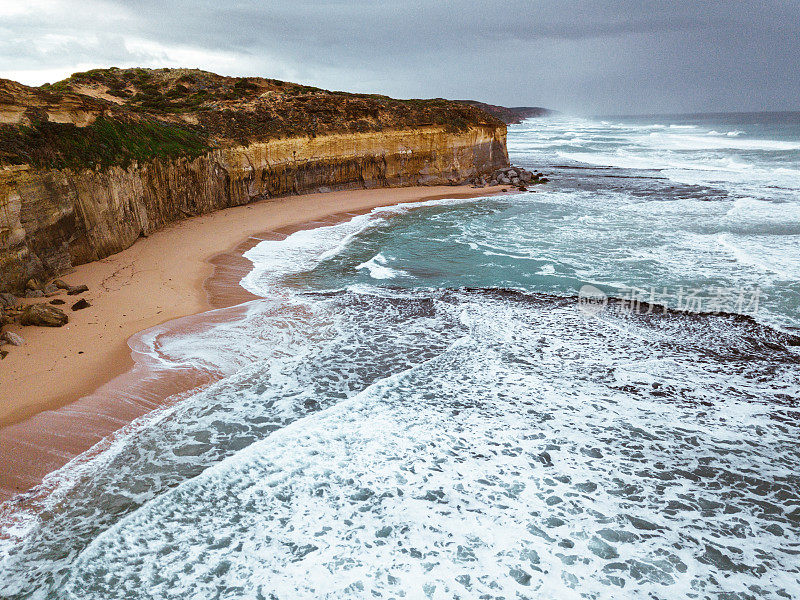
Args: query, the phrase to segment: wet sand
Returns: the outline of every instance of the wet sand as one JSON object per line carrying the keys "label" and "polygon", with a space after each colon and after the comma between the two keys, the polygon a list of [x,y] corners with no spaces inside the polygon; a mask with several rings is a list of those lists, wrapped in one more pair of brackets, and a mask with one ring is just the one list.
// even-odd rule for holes
{"label": "wet sand", "polygon": [[[236,317],[237,305],[255,298],[238,284],[252,266],[242,254],[263,239],[284,237],[293,231],[330,224],[379,206],[444,198],[477,197],[499,192],[500,188],[475,188],[442,186],[347,191],[306,195],[258,202],[188,219],[136,242],[132,247],[102,260],[80,266],[62,279],[72,284],[86,283],[91,290],[84,295],[93,306],[77,312],[69,311],[70,323],[62,328],[9,327],[25,337],[26,345],[12,349],[0,368],[0,502],[41,482],[43,477],[151,410],[179,399],[181,394],[215,381],[213,374],[178,368],[166,369],[136,349],[141,342],[136,333],[178,319],[168,327],[180,330]],[[67,307],[77,298],[65,297]]]}

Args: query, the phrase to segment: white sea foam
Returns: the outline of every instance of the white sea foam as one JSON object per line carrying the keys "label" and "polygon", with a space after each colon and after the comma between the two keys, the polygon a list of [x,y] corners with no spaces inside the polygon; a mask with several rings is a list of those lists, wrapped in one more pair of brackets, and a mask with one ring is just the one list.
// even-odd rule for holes
{"label": "white sea foam", "polygon": [[707,135],[716,136],[720,136],[724,135],[730,137],[736,137],[745,133],[744,131],[736,130],[723,133],[715,130],[711,130],[707,132]]}
{"label": "white sea foam", "polygon": [[[724,130],[685,124],[595,122],[585,119],[563,118],[540,123],[531,121],[522,126],[522,141],[511,140],[512,152],[552,152],[562,158],[595,165],[629,169],[654,169],[677,182],[690,185],[707,185],[720,187],[732,193],[740,192],[756,194],[761,197],[770,197],[776,192],[789,202],[800,190],[800,140],[759,137],[742,129]],[[579,144],[573,143],[572,138],[578,135],[582,138]],[[775,156],[783,157],[776,164]]]}
{"label": "white sea foam", "polygon": [[758,237],[748,236],[734,236],[730,234],[719,234],[716,241],[724,248],[741,264],[751,266],[784,280],[794,282],[800,280],[800,241],[794,239],[790,242],[782,240],[777,243],[773,240],[765,236]]}
{"label": "white sea foam", "polygon": [[545,275],[551,275],[555,273],[555,269],[554,265],[550,264],[543,264],[538,272],[538,274]]}
{"label": "white sea foam", "polygon": [[366,269],[369,273],[370,277],[381,280],[388,279],[393,279],[399,276],[405,275],[405,272],[399,269],[394,269],[386,265],[389,261],[381,252],[369,260],[356,266],[356,270]]}
{"label": "white sea foam", "polygon": [[[437,356],[376,382],[351,399],[290,424],[144,506],[93,540],[74,563],[61,589],[65,598],[111,598],[130,590],[147,589],[151,596],[199,594],[226,597],[361,598],[402,593],[422,597],[536,594],[544,598],[634,598],[653,594],[685,597],[725,591],[745,593],[756,585],[768,595],[796,590],[800,582],[789,539],[775,532],[795,530],[791,519],[774,511],[791,482],[798,453],[791,434],[773,426],[774,405],[749,402],[746,395],[758,384],[729,366],[706,362],[676,343],[677,336],[692,346],[691,322],[670,324],[662,331],[615,320],[581,322],[578,313],[552,307],[518,309],[502,302],[467,301],[452,306],[467,334]],[[798,385],[788,365],[775,373],[773,392]],[[710,403],[701,412],[695,404],[731,388],[732,378],[737,385],[724,403]],[[747,531],[732,530],[730,513],[739,515]],[[541,337],[556,326],[569,335]],[[751,440],[744,453],[740,448],[742,435]],[[724,334],[717,323],[707,331]]]}

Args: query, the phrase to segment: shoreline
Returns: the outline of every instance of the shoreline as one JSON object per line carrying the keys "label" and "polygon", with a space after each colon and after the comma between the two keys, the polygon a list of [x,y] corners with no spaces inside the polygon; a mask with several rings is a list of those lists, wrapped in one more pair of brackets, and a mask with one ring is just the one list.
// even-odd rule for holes
{"label": "shoreline", "polygon": [[210,310],[231,308],[256,298],[238,284],[253,266],[242,254],[269,236],[284,237],[298,230],[333,224],[381,206],[438,199],[480,197],[500,193],[503,187],[473,188],[465,186],[422,186],[353,190],[270,199],[186,219],[138,241],[128,249],[104,259],[80,266],[62,278],[71,284],[86,283],[91,289],[84,295],[93,306],[77,312],[69,311],[70,323],[60,328],[8,327],[26,338],[25,345],[14,349],[0,366],[3,382],[0,392],[0,460],[6,467],[0,475],[0,503],[34,487],[46,476],[137,418],[167,403],[169,399],[215,380],[210,374],[161,372],[135,359],[139,334],[174,321],[178,330],[193,320],[202,321]]}

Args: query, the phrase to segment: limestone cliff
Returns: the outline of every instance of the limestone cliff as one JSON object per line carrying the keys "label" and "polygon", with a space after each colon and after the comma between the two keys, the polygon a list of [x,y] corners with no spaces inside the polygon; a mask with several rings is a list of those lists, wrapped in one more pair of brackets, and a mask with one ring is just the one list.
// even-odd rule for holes
{"label": "limestone cliff", "polygon": [[[476,109],[442,101],[397,101],[383,97],[335,93],[299,86],[271,80],[226,78],[195,71],[159,70],[144,78],[147,94],[137,91],[143,70],[93,72],[91,79],[77,76],[45,90],[0,81],[0,290],[19,291],[30,277],[47,278],[78,264],[101,258],[129,247],[136,239],[182,218],[266,198],[326,188],[369,187],[453,183],[508,165],[504,124]],[[184,87],[192,80],[203,93]]]}

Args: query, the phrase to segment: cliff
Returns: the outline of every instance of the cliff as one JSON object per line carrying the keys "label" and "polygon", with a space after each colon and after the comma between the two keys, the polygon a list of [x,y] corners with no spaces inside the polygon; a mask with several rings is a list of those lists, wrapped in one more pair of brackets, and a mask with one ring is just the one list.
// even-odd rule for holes
{"label": "cliff", "polygon": [[130,246],[136,239],[179,219],[265,198],[322,189],[455,183],[508,165],[504,124],[477,108],[442,100],[395,100],[383,96],[348,94],[260,78],[229,78],[194,70],[109,69],[79,74],[57,84],[33,88],[0,79],[0,291],[19,291],[31,277],[43,280],[82,263],[102,258]]}
{"label": "cliff", "polygon": [[512,124],[519,123],[528,118],[537,118],[550,116],[557,113],[555,111],[541,107],[507,107],[469,100],[459,100],[460,103],[480,109],[507,124]]}

